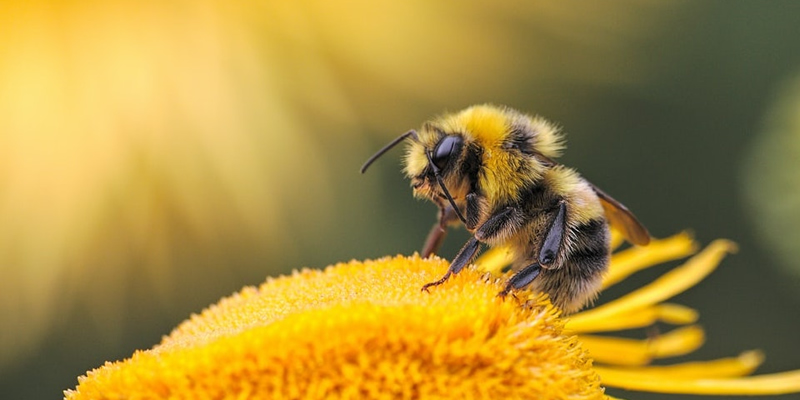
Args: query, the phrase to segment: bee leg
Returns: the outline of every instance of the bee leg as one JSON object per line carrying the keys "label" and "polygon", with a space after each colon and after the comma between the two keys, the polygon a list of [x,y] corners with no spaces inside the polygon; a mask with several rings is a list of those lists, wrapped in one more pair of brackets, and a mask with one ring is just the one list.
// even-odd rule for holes
{"label": "bee leg", "polygon": [[[452,274],[456,274],[474,259],[480,246],[480,243],[488,239],[496,238],[499,236],[506,236],[522,225],[523,216],[516,207],[509,206],[501,211],[490,216],[477,230],[474,235],[464,246],[455,257],[450,266],[447,272],[440,280],[429,283],[423,286],[422,290],[426,290],[430,287],[444,283]],[[473,201],[478,201],[476,196]]]}
{"label": "bee leg", "polygon": [[556,260],[562,245],[566,226],[566,202],[562,200],[558,203],[556,213],[547,231],[538,256],[538,262],[535,262],[523,268],[512,276],[509,280],[504,290],[497,295],[502,297],[506,295],[513,289],[519,289],[524,287],[531,283],[540,273],[542,268],[546,268],[551,267]]}
{"label": "bee leg", "polygon": [[483,205],[480,200],[480,197],[476,193],[472,192],[466,195],[466,208],[465,212],[466,216],[466,220],[465,225],[467,229],[471,231],[476,228],[480,218]]}
{"label": "bee leg", "polygon": [[562,200],[558,205],[558,209],[555,216],[548,229],[538,256],[538,260],[541,266],[546,268],[551,267],[556,260],[562,245],[566,226],[566,202]]}
{"label": "bee leg", "polygon": [[[459,221],[458,217],[451,205],[444,203],[438,203],[439,207],[439,217],[438,222],[431,229],[427,237],[421,253],[422,258],[426,258],[438,251],[447,234],[447,226],[451,224]],[[483,206],[478,195],[474,193],[469,193],[466,197],[466,208],[465,212],[467,229],[472,230],[477,226],[481,214],[481,210]]]}
{"label": "bee leg", "polygon": [[429,287],[440,285],[446,281],[452,274],[456,274],[474,259],[480,246],[480,242],[474,237],[471,237],[455,257],[448,270],[442,278],[434,282],[425,284],[422,288],[423,291],[427,291]]}
{"label": "bee leg", "polygon": [[458,220],[453,208],[449,205],[440,205],[438,222],[433,225],[427,237],[422,250],[421,255],[423,258],[427,258],[438,251],[447,235],[447,225]]}
{"label": "bee leg", "polygon": [[524,224],[524,215],[515,207],[510,206],[492,215],[476,230],[475,235],[480,241],[495,240],[510,236]]}
{"label": "bee leg", "polygon": [[503,297],[507,295],[512,289],[519,289],[524,287],[531,283],[539,274],[542,268],[540,264],[537,262],[523,268],[512,276],[509,280],[504,290],[499,293],[498,296]]}

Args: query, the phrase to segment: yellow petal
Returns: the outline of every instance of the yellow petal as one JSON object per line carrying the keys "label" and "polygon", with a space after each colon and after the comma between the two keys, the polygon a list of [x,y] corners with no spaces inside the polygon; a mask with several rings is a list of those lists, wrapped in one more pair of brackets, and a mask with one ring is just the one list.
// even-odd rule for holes
{"label": "yellow petal", "polygon": [[696,322],[698,320],[699,316],[698,312],[691,308],[677,304],[664,303],[657,306],[657,316],[659,321],[675,325],[682,325]]}
{"label": "yellow petal", "polygon": [[612,256],[609,270],[604,278],[603,287],[607,288],[640,270],[659,264],[691,255],[697,251],[697,245],[692,239],[690,233],[683,232],[665,239],[652,240],[649,245],[644,247],[636,246],[627,249],[616,253]]}
{"label": "yellow petal", "polygon": [[696,322],[699,316],[697,311],[687,307],[675,304],[669,304],[665,303],[639,309],[633,310],[625,314],[621,314],[615,317],[602,320],[588,320],[579,314],[568,320],[565,328],[572,332],[579,333],[613,331],[645,327],[650,326],[657,322],[664,322],[676,325],[682,325]]}
{"label": "yellow petal", "polygon": [[623,244],[625,240],[623,234],[617,229],[613,226],[611,226],[610,229],[611,234],[610,247],[612,251],[616,249]]}
{"label": "yellow petal", "polygon": [[693,325],[676,329],[653,339],[639,340],[613,337],[581,335],[580,340],[595,361],[608,364],[633,366],[648,364],[652,359],[676,356],[686,354],[695,350],[701,346],[704,340],[704,333],[702,328]]}
{"label": "yellow petal", "polygon": [[573,315],[572,319],[575,324],[602,324],[602,321],[611,318],[616,318],[637,309],[646,307],[669,298],[695,285],[715,269],[724,255],[736,250],[736,245],[731,241],[719,239],[713,242],[700,253],[694,256],[682,265],[668,272],[649,284],[622,297],[595,308]]}
{"label": "yellow petal", "polygon": [[497,246],[491,248],[483,253],[476,261],[475,264],[478,269],[489,272],[493,274],[499,274],[502,269],[510,264],[512,260],[511,258],[511,254],[507,246]]}
{"label": "yellow petal", "polygon": [[663,366],[654,366],[631,368],[597,367],[606,370],[646,374],[654,378],[676,379],[675,378],[689,379],[708,378],[721,378],[736,377],[751,374],[763,361],[764,357],[762,353],[758,351],[749,351],[741,354],[737,357],[726,358],[709,361],[688,362]]}
{"label": "yellow petal", "polygon": [[800,369],[787,372],[737,378],[701,378],[697,379],[663,376],[647,372],[625,371],[602,367],[596,367],[605,385],[624,389],[648,392],[683,394],[716,395],[775,395],[800,392]]}

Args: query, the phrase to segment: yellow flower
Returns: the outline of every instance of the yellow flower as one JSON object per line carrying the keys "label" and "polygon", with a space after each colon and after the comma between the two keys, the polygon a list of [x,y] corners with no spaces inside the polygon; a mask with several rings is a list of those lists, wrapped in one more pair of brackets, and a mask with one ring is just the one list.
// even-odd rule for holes
{"label": "yellow flower", "polygon": [[[545,297],[524,291],[502,298],[495,296],[503,288],[503,281],[471,267],[430,293],[419,291],[421,284],[437,278],[449,266],[445,260],[402,256],[332,266],[323,271],[304,270],[287,277],[270,279],[258,288],[249,287],[185,321],[153,349],[137,352],[129,359],[104,365],[80,378],[77,389],[65,391],[66,399],[325,398],[469,398],[605,399],[604,387],[618,387],[641,391],[718,394],[770,394],[800,392],[800,371],[743,378],[763,361],[759,352],[747,352],[736,358],[662,366],[645,366],[653,359],[691,352],[703,342],[703,330],[692,324],[698,317],[694,310],[662,301],[694,285],[714,269],[724,255],[735,248],[731,242],[720,240],[652,283],[617,300],[563,319]],[[608,286],[647,266],[685,256],[695,251],[695,244],[686,234],[656,241],[646,248],[633,248],[615,253],[606,282]],[[588,335],[592,333],[646,326],[658,321],[687,326],[646,341]],[[479,260],[480,267],[493,270],[504,264],[503,250],[493,250]]]}

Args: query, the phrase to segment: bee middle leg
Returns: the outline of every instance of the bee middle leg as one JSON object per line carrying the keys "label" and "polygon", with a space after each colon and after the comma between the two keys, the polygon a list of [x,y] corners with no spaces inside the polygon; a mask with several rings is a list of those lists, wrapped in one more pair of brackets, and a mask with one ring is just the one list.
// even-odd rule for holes
{"label": "bee middle leg", "polygon": [[441,279],[424,285],[421,289],[426,291],[430,287],[439,285],[445,282],[450,276],[459,272],[475,258],[480,247],[481,242],[504,235],[508,235],[521,226],[523,217],[517,208],[510,206],[491,216],[478,228],[473,237],[469,239],[455,257],[446,273]]}
{"label": "bee middle leg", "polygon": [[566,215],[567,209],[566,202],[562,200],[556,206],[550,213],[554,213],[542,244],[537,261],[521,269],[510,278],[505,288],[497,295],[502,297],[506,295],[513,289],[520,289],[531,283],[540,273],[542,268],[555,268],[554,264],[558,256],[562,250],[566,227]]}
{"label": "bee middle leg", "polygon": [[425,284],[420,290],[427,291],[429,287],[437,286],[443,283],[453,274],[457,273],[473,260],[480,247],[480,242],[475,237],[471,237],[458,253],[454,259],[445,275],[439,280]]}

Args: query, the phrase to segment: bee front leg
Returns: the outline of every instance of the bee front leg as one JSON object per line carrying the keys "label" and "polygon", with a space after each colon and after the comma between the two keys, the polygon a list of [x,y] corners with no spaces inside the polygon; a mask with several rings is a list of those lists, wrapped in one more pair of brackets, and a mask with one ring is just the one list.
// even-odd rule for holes
{"label": "bee front leg", "polygon": [[469,239],[459,252],[454,259],[445,275],[439,280],[424,285],[422,289],[426,291],[430,287],[439,285],[445,282],[451,275],[456,274],[472,261],[476,255],[480,247],[480,243],[487,240],[491,240],[495,238],[507,236],[511,234],[522,225],[524,218],[521,212],[515,207],[509,206],[499,212],[492,215],[478,228],[473,237]]}
{"label": "bee front leg", "polygon": [[440,204],[438,221],[432,227],[427,237],[422,250],[421,255],[423,258],[427,258],[438,251],[447,235],[447,226],[450,224],[458,221],[457,215],[450,205]]}
{"label": "bee front leg", "polygon": [[465,224],[467,229],[471,231],[475,229],[478,224],[481,217],[483,213],[483,210],[486,205],[485,201],[481,201],[481,197],[479,197],[476,193],[472,192],[467,194],[465,198],[466,202],[466,219]]}
{"label": "bee front leg", "polygon": [[[436,201],[439,208],[438,222],[430,229],[420,256],[427,258],[438,251],[447,235],[447,226],[459,222],[458,216],[450,204],[442,201]],[[469,193],[466,197],[466,207],[465,211],[466,219],[466,228],[471,231],[476,227],[482,214],[482,210],[485,206],[485,202],[481,201],[480,197],[474,193]]]}

